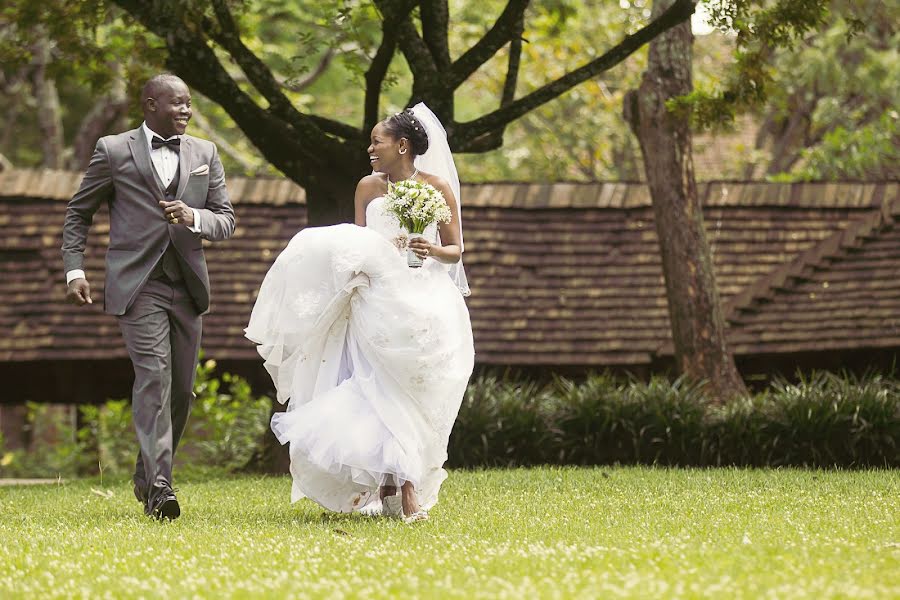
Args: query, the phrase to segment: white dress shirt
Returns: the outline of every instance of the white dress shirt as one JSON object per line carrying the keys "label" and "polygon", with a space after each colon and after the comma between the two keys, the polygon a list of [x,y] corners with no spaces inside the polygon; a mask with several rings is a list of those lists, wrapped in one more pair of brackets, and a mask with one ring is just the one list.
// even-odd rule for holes
{"label": "white dress shirt", "polygon": [[[175,176],[179,166],[179,153],[168,146],[162,146],[156,149],[152,148],[152,138],[155,136],[166,140],[181,137],[176,135],[169,138],[164,138],[151,130],[145,121],[142,125],[153,167],[163,184],[163,188],[167,188]],[[194,225],[186,228],[197,234],[201,233],[200,224],[200,215],[198,210],[191,208],[194,219]],[[86,278],[84,271],[80,269],[74,269],[66,273],[67,284],[77,278]],[[189,176],[189,174],[182,174],[182,176]]]}

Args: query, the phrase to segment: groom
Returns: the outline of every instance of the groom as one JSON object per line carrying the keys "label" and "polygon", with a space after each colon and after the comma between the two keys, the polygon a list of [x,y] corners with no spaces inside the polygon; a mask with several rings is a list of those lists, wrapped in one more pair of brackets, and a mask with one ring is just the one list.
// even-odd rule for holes
{"label": "groom", "polygon": [[68,204],[63,234],[62,252],[68,287],[67,300],[78,306],[92,303],[89,284],[83,269],[86,240],[93,216],[103,202],[109,205],[110,228],[106,263],[105,312],[117,316],[135,374],[132,402],[133,418],[140,447],[134,478],[134,492],[147,514],[159,519],[176,519],[181,511],[172,484],[172,460],[187,421],[193,398],[192,390],[201,338],[201,317],[210,307],[210,286],[201,240],[219,241],[228,239],[234,231],[234,212],[228,198],[223,169],[214,143],[184,135],[191,114],[191,94],[183,81],[174,75],[162,74],[152,77],[143,87],[141,97],[144,121],[138,129],[100,138],[79,189]]}

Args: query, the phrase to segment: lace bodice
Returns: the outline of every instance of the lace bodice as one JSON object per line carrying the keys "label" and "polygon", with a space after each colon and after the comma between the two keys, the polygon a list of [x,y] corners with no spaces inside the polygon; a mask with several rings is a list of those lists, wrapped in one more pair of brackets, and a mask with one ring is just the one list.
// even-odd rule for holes
{"label": "lace bodice", "polygon": [[[386,212],[384,207],[385,199],[382,195],[370,201],[366,208],[366,227],[375,231],[381,234],[393,242],[396,237],[402,233],[406,232],[394,215]],[[435,244],[438,240],[438,232],[437,225],[434,223],[427,227],[424,234],[427,239]]]}

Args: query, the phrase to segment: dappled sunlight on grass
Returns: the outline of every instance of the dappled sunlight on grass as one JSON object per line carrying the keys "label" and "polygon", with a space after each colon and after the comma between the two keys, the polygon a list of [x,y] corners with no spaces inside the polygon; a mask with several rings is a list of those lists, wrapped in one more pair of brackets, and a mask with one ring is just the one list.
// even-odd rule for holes
{"label": "dappled sunlight on grass", "polygon": [[897,597],[900,593],[900,476],[892,471],[846,471],[612,468],[546,468],[452,472],[429,521],[410,526],[378,518],[327,513],[307,500],[289,506],[290,482],[288,478],[187,476],[179,479],[183,518],[165,525],[145,519],[126,482],[75,481],[58,486],[0,488],[0,596],[177,596],[228,597],[271,596],[320,597],[407,594],[424,597],[624,597],[725,595],[731,597]]}

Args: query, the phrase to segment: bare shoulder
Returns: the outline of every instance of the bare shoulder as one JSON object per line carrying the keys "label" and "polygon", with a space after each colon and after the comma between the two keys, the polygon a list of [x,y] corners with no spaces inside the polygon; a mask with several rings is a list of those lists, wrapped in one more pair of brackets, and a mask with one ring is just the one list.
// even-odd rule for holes
{"label": "bare shoulder", "polygon": [[373,199],[386,193],[387,188],[386,175],[379,173],[374,173],[364,177],[358,182],[355,196],[357,201],[367,205]]}
{"label": "bare shoulder", "polygon": [[453,193],[448,182],[443,178],[437,175],[421,172],[419,174],[421,178],[441,192],[449,203],[451,198],[453,197]]}

